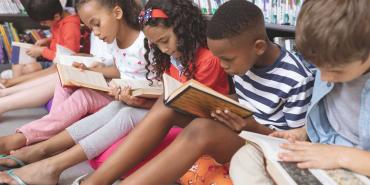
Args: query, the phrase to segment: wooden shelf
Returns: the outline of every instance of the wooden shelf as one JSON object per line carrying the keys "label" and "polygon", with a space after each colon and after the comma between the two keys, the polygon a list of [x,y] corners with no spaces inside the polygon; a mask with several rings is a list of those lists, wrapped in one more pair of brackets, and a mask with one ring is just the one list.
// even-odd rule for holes
{"label": "wooden shelf", "polygon": [[0,14],[0,22],[12,22],[18,31],[22,31],[26,29],[38,29],[43,27],[38,23],[31,19],[28,15],[20,14]]}

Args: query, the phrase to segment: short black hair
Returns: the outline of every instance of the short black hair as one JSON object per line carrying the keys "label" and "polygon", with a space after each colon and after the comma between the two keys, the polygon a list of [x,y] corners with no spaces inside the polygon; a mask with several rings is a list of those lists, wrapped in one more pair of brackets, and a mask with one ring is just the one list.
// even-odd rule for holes
{"label": "short black hair", "polygon": [[[219,8],[213,16],[207,27],[207,37],[215,40],[235,37],[247,31],[258,29],[264,24],[264,19],[262,11],[258,7],[252,3],[245,0],[230,0],[219,7]],[[264,30],[257,30],[257,32],[265,32],[265,28],[263,26]]]}
{"label": "short black hair", "polygon": [[26,11],[31,18],[38,22],[48,20],[53,20],[55,15],[58,14],[62,14],[63,12],[63,8],[59,0],[23,0],[21,1]]}

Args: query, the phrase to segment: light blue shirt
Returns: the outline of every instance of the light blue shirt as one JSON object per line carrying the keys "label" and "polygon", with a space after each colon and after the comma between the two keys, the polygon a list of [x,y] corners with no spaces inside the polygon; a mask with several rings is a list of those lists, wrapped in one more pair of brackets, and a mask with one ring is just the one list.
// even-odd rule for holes
{"label": "light blue shirt", "polygon": [[309,137],[311,141],[316,143],[333,144],[359,148],[370,151],[370,80],[367,80],[362,91],[361,96],[360,112],[358,121],[359,131],[359,143],[355,144],[347,139],[343,137],[332,128],[328,120],[327,115],[325,110],[324,99],[334,88],[334,83],[330,83],[326,82],[320,80],[320,74],[318,70],[316,77],[310,106],[308,110],[307,119],[307,132]]}

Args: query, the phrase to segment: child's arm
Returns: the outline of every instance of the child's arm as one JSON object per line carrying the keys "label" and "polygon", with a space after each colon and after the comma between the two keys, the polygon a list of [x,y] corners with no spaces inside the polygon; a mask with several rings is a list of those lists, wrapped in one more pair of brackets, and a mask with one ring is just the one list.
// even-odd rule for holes
{"label": "child's arm", "polygon": [[298,167],[303,168],[333,169],[344,168],[370,177],[370,152],[365,151],[355,148],[345,147],[336,145],[316,144],[311,143],[307,142],[301,142],[297,141],[281,145],[283,149],[289,150],[289,152],[282,153],[278,156],[284,161],[293,162],[298,162]]}
{"label": "child's arm", "polygon": [[[62,38],[63,42],[62,43],[63,47],[65,47],[75,52],[79,52],[80,48],[80,38],[81,40],[80,26],[76,26],[76,24],[67,22],[68,23],[63,24],[63,25],[60,29],[59,33],[62,34]],[[56,51],[45,47],[42,52],[42,56],[47,59],[51,60],[55,60],[54,59],[56,55]]]}
{"label": "child's arm", "polygon": [[121,101],[130,106],[147,109],[150,109],[154,104],[157,100],[158,99],[152,99],[142,98],[131,96],[131,88],[129,87],[118,87],[111,83],[109,86],[110,86],[110,88],[109,95],[113,96],[116,100]]}
{"label": "child's arm", "polygon": [[95,67],[89,68],[85,65],[82,63],[74,62],[72,65],[77,68],[84,70],[89,70],[102,73],[103,74],[105,78],[111,79],[114,78],[118,78],[120,77],[120,73],[116,66],[115,65],[111,66],[97,65]]}
{"label": "child's arm", "polygon": [[38,46],[48,46],[50,44],[51,40],[50,38],[45,38],[41,39],[37,41],[36,41],[35,45]]}
{"label": "child's arm", "polygon": [[276,131],[270,134],[270,136],[281,138],[288,139],[296,140],[301,141],[306,141],[307,139],[307,135],[306,128],[304,127],[300,127],[302,128],[298,128],[284,131]]}
{"label": "child's arm", "polygon": [[221,122],[233,130],[239,132],[243,130],[247,130],[249,131],[267,135],[268,134],[270,134],[274,131],[271,129],[266,127],[261,124],[260,124],[251,116],[245,119],[244,119],[236,114],[233,113],[228,110],[220,111],[222,110],[218,110],[215,112],[211,113],[211,116],[216,120],[217,120]]}

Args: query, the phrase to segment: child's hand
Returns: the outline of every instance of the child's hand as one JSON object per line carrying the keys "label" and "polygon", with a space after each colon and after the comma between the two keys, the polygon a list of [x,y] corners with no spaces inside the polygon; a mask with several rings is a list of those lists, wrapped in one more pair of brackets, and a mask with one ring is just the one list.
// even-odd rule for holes
{"label": "child's hand", "polygon": [[131,88],[129,87],[123,87],[119,95],[118,100],[122,101],[128,105],[138,107],[143,107],[145,104],[146,103],[146,99],[144,98],[140,98],[132,96],[131,95]]}
{"label": "child's hand", "polygon": [[278,154],[279,158],[283,161],[290,162],[298,162],[297,166],[300,168],[306,168],[329,169],[334,169],[341,168],[340,164],[341,156],[346,149],[344,147],[332,145],[316,144],[308,142],[300,141],[292,141],[294,142],[286,143],[281,145],[282,148],[289,151]]}
{"label": "child's hand", "polygon": [[72,66],[81,70],[81,71],[88,70],[90,69],[85,65],[86,64],[75,62],[73,62]]}
{"label": "child's hand", "polygon": [[90,66],[88,67],[93,68],[101,68],[105,67],[105,64],[100,62],[95,62]]}
{"label": "child's hand", "polygon": [[36,58],[41,56],[43,51],[45,48],[46,47],[34,46],[30,48],[26,51],[26,54],[32,57]]}
{"label": "child's hand", "polygon": [[308,140],[307,139],[307,137],[306,128],[304,127],[300,128],[294,129],[283,131],[276,131],[270,134],[270,136],[281,138],[293,140],[304,141]]}
{"label": "child's hand", "polygon": [[47,46],[48,45],[50,40],[48,39],[50,38],[44,38],[42,39],[41,39],[37,41],[36,41],[35,45],[38,46]]}
{"label": "child's hand", "polygon": [[211,113],[211,117],[212,117],[216,120],[220,121],[221,122],[233,130],[237,132],[239,132],[243,130],[247,127],[248,121],[248,119],[255,119],[251,116],[246,119],[244,119],[238,115],[228,110],[220,111],[222,110],[216,110],[216,111]]}

